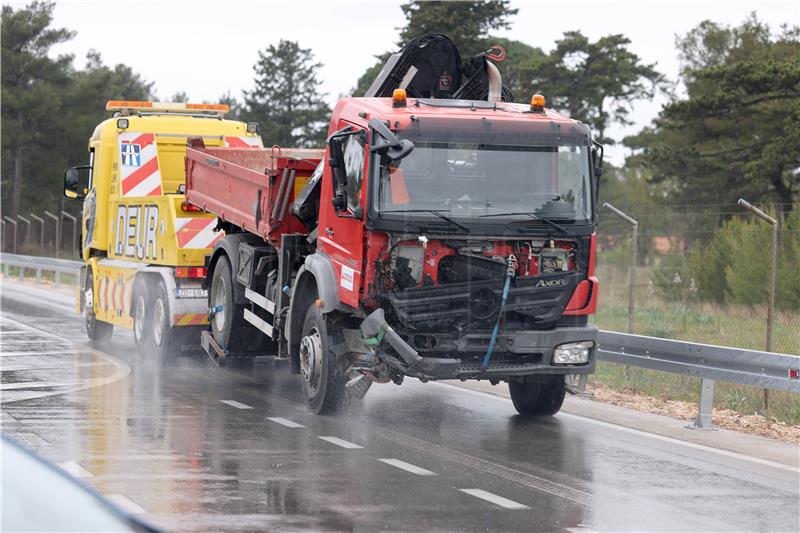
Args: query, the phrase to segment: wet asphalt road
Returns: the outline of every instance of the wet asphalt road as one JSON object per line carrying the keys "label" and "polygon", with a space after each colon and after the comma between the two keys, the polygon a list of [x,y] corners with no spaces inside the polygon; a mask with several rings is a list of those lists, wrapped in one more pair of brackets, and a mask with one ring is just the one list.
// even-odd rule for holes
{"label": "wet asphalt road", "polygon": [[534,422],[516,416],[510,401],[442,384],[422,384],[409,379],[403,386],[376,386],[343,417],[314,417],[303,408],[298,380],[281,364],[259,359],[253,368],[219,369],[203,359],[184,359],[166,370],[136,356],[129,333],[116,331],[113,342],[101,350],[88,347],[80,320],[67,297],[5,283],[0,316],[3,431],[82,478],[123,507],[166,530],[419,531],[786,531],[798,530],[798,471],[647,435],[568,414]]}

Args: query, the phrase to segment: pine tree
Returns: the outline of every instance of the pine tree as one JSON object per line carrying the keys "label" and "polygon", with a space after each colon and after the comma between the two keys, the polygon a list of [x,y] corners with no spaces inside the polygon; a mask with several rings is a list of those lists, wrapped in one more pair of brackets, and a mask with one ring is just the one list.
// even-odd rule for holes
{"label": "pine tree", "polygon": [[327,130],[327,121],[330,110],[323,98],[317,73],[322,64],[316,62],[310,49],[301,48],[297,42],[282,40],[275,46],[271,45],[264,51],[259,53],[259,59],[254,67],[255,75],[255,89],[244,92],[243,120],[254,121],[261,123],[261,133],[265,146],[314,147],[323,145]]}

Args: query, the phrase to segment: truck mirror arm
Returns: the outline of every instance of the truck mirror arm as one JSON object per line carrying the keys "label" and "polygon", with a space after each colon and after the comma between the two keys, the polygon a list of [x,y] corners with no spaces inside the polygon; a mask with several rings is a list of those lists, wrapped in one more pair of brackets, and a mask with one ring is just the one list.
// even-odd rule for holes
{"label": "truck mirror arm", "polygon": [[377,119],[371,119],[368,124],[373,130],[376,133],[386,141],[380,142],[376,139],[373,140],[373,144],[369,151],[372,153],[378,153],[394,161],[402,159],[411,153],[414,148],[414,144],[410,141],[406,139],[400,139],[387,127],[385,123]]}

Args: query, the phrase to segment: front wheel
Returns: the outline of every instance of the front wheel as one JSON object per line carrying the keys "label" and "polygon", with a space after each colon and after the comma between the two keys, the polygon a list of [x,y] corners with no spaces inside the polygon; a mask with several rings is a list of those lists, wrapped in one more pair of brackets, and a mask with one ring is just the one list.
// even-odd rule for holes
{"label": "front wheel", "polygon": [[330,350],[331,340],[330,333],[336,333],[335,327],[327,323],[326,318],[316,306],[311,305],[306,314],[300,341],[300,364],[302,388],[308,409],[315,414],[333,414],[345,411],[349,405],[351,399],[345,388],[346,378],[335,354]]}
{"label": "front wheel", "polygon": [[563,375],[552,376],[548,381],[542,383],[513,381],[509,383],[509,389],[512,401],[516,409],[521,415],[532,416],[553,416],[561,409],[565,395],[566,389]]}
{"label": "front wheel", "polygon": [[101,343],[107,341],[112,337],[113,331],[113,324],[99,320],[94,313],[94,281],[92,268],[88,267],[86,272],[85,289],[82,296],[82,300],[84,319],[87,335],[91,342],[96,343]]}

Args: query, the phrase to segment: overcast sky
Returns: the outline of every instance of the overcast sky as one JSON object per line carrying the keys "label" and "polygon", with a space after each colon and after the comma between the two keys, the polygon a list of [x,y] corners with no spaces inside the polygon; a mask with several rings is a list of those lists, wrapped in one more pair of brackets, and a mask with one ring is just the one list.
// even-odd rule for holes
{"label": "overcast sky", "polygon": [[[107,64],[125,63],[154,84],[161,100],[184,90],[192,101],[213,101],[229,90],[240,98],[242,89],[250,89],[258,51],[283,39],[298,40],[303,47],[310,48],[323,66],[319,77],[332,104],[339,95],[349,92],[362,72],[375,61],[373,55],[396,48],[397,30],[405,21],[398,2],[333,1],[317,2],[297,0],[277,2],[195,1],[162,0],[158,2],[61,0],[55,9],[55,24],[77,31],[76,37],[57,51],[75,54],[77,66],[82,67],[87,50],[98,49]],[[647,63],[653,63],[671,79],[676,79],[679,67],[674,44],[676,35],[684,34],[705,18],[731,25],[739,25],[752,10],[775,30],[783,23],[800,25],[800,0],[747,1],[729,0],[606,0],[516,1],[511,4],[520,11],[511,21],[513,27],[498,34],[549,50],[565,30],[580,30],[593,40],[610,33],[623,33],[632,40],[631,49]],[[634,110],[635,127],[609,130],[610,135],[618,139],[650,122],[659,111],[662,100],[638,103]],[[621,148],[609,150],[612,161],[620,163],[624,152]],[[10,2],[18,6],[27,2]]]}

